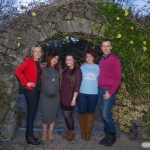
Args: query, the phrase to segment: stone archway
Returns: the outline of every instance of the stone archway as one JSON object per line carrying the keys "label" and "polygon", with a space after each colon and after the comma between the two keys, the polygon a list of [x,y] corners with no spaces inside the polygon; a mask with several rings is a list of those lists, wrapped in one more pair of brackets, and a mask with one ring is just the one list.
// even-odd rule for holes
{"label": "stone archway", "polygon": [[[16,101],[18,93],[17,90],[19,86],[19,82],[15,80],[10,84],[10,80],[15,79],[14,72],[15,67],[19,65],[22,61],[30,52],[31,46],[37,44],[44,45],[49,42],[56,40],[60,38],[64,38],[66,35],[72,37],[87,39],[91,39],[95,38],[100,37],[102,32],[105,21],[104,17],[97,11],[96,5],[97,4],[90,0],[86,2],[82,1],[67,2],[60,4],[55,3],[50,5],[41,4],[40,6],[36,6],[33,10],[30,10],[23,14],[15,18],[8,22],[7,22],[6,26],[1,26],[0,47],[0,59],[1,63],[0,67],[1,71],[0,75],[8,85],[8,93],[12,95],[13,100],[11,106],[12,109],[15,110]],[[6,136],[14,135],[13,134],[16,127],[16,123],[17,121],[15,115],[15,111],[11,112],[9,109],[5,122],[1,128],[1,133]],[[98,27],[99,31],[92,30],[94,25]]]}
{"label": "stone archway", "polygon": [[[0,50],[1,54],[4,54],[7,59],[10,58],[13,65],[17,65],[21,63],[23,58],[28,54],[32,45],[37,44],[43,44],[61,38],[67,34],[73,37],[80,37],[84,39],[91,39],[102,36],[100,31],[104,25],[105,21],[104,17],[96,10],[96,4],[92,2],[75,1],[74,3],[55,4],[38,6],[26,13],[21,15],[17,18],[10,21],[6,28],[2,27],[2,33],[0,39],[1,43],[0,44]],[[99,29],[99,31],[96,31],[92,28],[95,24]],[[7,64],[6,60],[2,59],[2,55],[1,56],[1,63]],[[20,46],[16,45],[20,42]],[[36,16],[33,15],[34,12]]]}

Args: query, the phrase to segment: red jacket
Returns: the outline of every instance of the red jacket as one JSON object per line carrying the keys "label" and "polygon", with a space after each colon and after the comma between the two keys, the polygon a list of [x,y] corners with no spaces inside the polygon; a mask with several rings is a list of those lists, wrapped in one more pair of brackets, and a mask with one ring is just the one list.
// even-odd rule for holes
{"label": "red jacket", "polygon": [[[24,62],[19,66],[16,68],[15,73],[18,78],[20,81],[22,85],[23,86],[28,89],[31,90],[34,88],[33,86],[29,87],[25,85],[29,82],[32,82],[36,84],[37,76],[37,68],[35,62],[33,58],[25,58]],[[42,75],[39,77],[42,78]]]}

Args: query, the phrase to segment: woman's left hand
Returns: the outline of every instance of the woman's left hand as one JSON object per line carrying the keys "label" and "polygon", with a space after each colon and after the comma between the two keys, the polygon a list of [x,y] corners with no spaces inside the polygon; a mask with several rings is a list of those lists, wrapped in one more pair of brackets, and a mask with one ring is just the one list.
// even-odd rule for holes
{"label": "woman's left hand", "polygon": [[71,102],[71,106],[75,106],[76,104],[76,100],[73,99]]}

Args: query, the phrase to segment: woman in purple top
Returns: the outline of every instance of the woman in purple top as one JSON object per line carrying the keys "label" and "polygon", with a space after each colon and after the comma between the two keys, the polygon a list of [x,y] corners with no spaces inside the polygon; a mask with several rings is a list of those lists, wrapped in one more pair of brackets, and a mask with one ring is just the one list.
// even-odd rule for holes
{"label": "woman in purple top", "polygon": [[66,138],[68,140],[73,140],[75,136],[74,133],[74,121],[72,115],[73,110],[75,105],[76,105],[76,98],[77,98],[80,87],[81,82],[82,78],[82,74],[80,69],[77,64],[76,58],[74,54],[68,54],[66,57],[66,65],[62,74],[61,89],[60,96],[60,100],[61,108],[62,108],[65,119],[66,124],[67,128],[67,131],[65,136],[63,137]]}

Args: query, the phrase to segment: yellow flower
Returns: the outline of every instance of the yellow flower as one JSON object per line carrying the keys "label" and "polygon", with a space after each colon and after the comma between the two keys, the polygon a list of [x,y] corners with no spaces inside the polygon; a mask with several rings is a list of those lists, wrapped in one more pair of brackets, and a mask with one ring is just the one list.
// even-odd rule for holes
{"label": "yellow flower", "polygon": [[30,14],[34,17],[37,15],[35,14],[37,13],[33,12]]}
{"label": "yellow flower", "polygon": [[146,51],[147,49],[147,47],[143,47],[143,51]]}
{"label": "yellow flower", "polygon": [[131,26],[131,30],[135,29],[133,28],[135,27]]}
{"label": "yellow flower", "polygon": [[21,37],[17,37],[17,40],[21,40]]}
{"label": "yellow flower", "polygon": [[124,16],[128,16],[129,12],[127,11],[125,11]]}
{"label": "yellow flower", "polygon": [[17,46],[20,47],[20,42],[19,43],[18,41]]}
{"label": "yellow flower", "polygon": [[132,39],[129,43],[132,44],[134,43]]}
{"label": "yellow flower", "polygon": [[143,41],[143,44],[146,45],[146,41]]}
{"label": "yellow flower", "polygon": [[69,38],[69,36],[66,36],[67,41]]}
{"label": "yellow flower", "polygon": [[127,10],[129,9],[129,6],[125,6],[124,9]]}
{"label": "yellow flower", "polygon": [[116,17],[116,20],[120,20],[120,17]]}
{"label": "yellow flower", "polygon": [[121,36],[123,35],[119,34],[118,33],[117,38],[121,38]]}
{"label": "yellow flower", "polygon": [[38,29],[42,27],[41,25],[37,25],[37,27]]}

